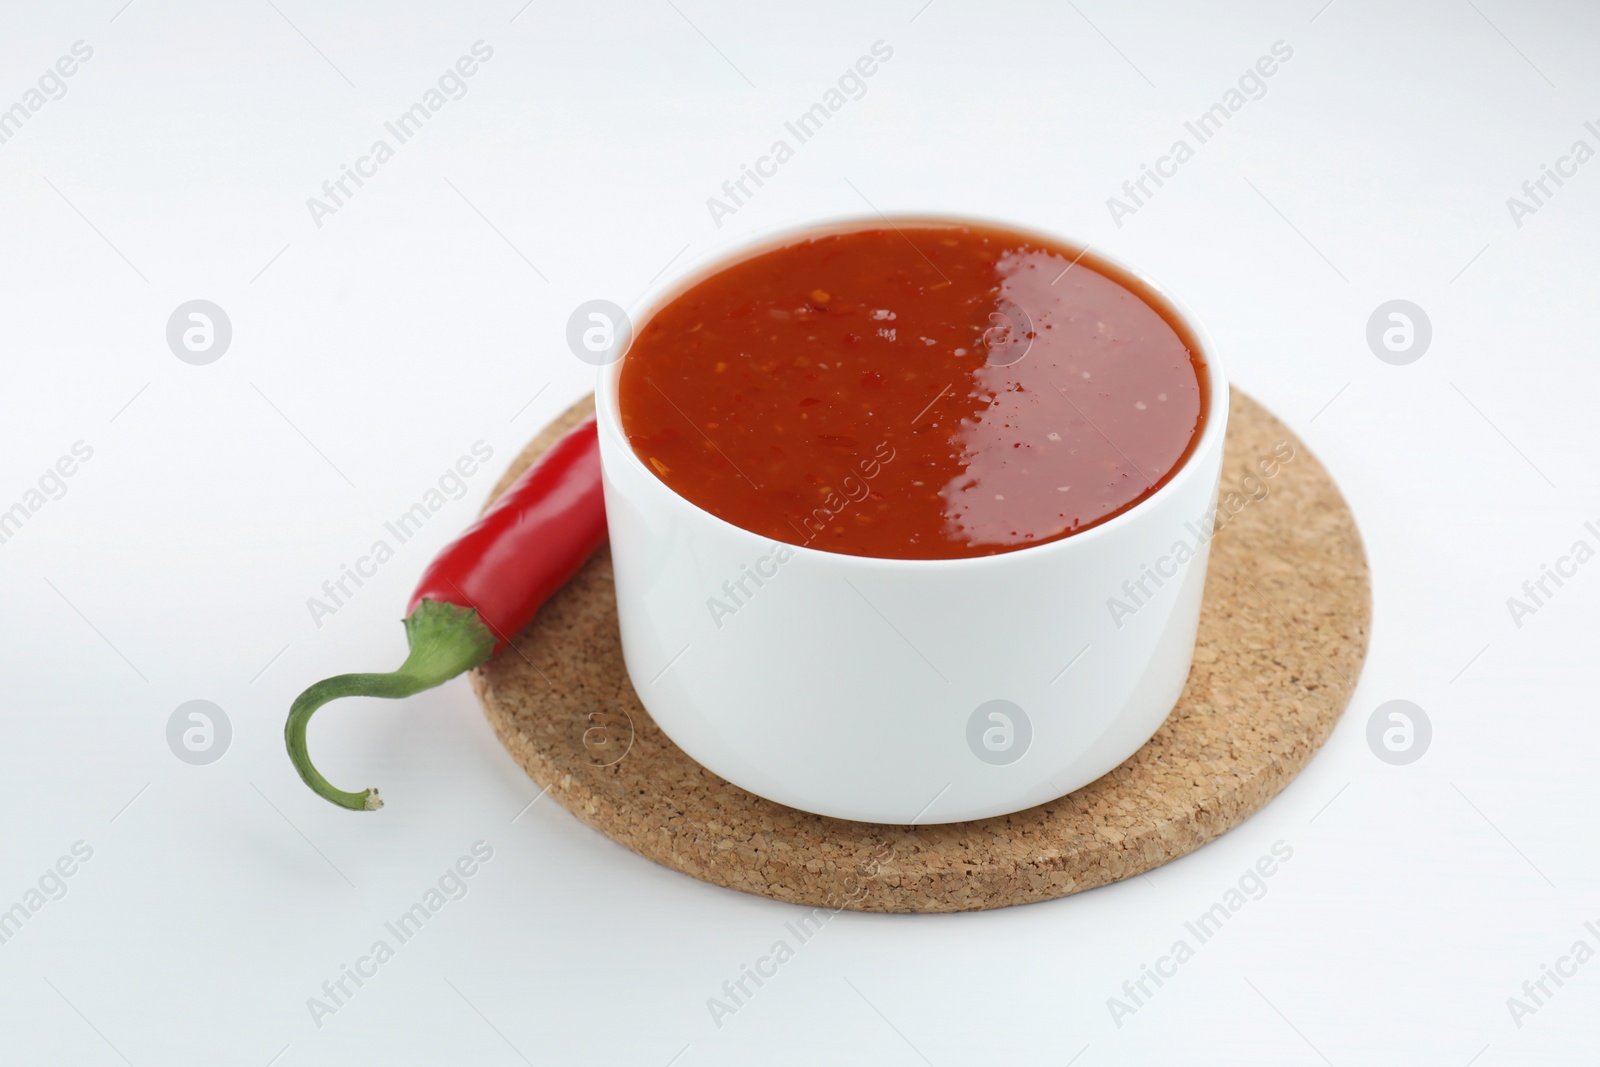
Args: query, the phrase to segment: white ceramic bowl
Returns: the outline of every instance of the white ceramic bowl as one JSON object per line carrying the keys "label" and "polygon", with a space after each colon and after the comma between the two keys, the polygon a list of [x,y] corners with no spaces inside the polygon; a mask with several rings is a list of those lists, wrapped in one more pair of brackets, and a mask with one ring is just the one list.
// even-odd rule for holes
{"label": "white ceramic bowl", "polygon": [[[795,808],[845,819],[898,824],[951,822],[1010,813],[1059,797],[1104,775],[1146,742],[1172,710],[1186,681],[1194,647],[1228,416],[1228,386],[1213,345],[1200,324],[1149,278],[1109,257],[1094,256],[1138,278],[1185,322],[1200,345],[1209,376],[1209,417],[1200,440],[1180,469],[1150,497],[1110,520],[1067,538],[990,556],[942,560],[873,559],[775,543],[705,512],[664,484],[637,456],[622,433],[617,384],[624,359],[601,369],[597,392],[599,439],[622,644],[628,672],[641,701],[662,730],[692,758],[743,789]],[[640,299],[634,323],[715,269],[803,236],[878,223],[864,217],[808,227],[765,238],[688,270]],[[711,609],[712,597],[733,605],[724,585],[744,582],[734,613]],[[1040,233],[1010,224],[943,216],[933,221],[968,221]]]}

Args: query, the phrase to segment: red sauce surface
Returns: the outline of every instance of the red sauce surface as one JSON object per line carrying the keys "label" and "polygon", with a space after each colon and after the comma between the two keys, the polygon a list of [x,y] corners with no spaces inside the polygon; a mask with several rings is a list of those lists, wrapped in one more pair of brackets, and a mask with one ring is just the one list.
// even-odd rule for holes
{"label": "red sauce surface", "polygon": [[1150,496],[1180,466],[1204,427],[1208,403],[1201,353],[1186,327],[1137,281],[1077,250],[997,227],[907,222],[804,239],[722,268],[659,308],[638,332],[620,370],[620,410],[624,431],[638,455],[678,494],[731,523],[776,541],[863,556],[924,559],[982,556],[1062,538],[1102,522]]}

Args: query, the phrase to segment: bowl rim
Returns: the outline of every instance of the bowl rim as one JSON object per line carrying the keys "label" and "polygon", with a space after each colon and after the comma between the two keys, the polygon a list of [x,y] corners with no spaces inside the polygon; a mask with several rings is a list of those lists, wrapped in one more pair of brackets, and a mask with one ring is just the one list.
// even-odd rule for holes
{"label": "bowl rim", "polygon": [[[599,368],[594,400],[600,437],[615,447],[601,450],[603,472],[610,455],[637,472],[698,518],[760,544],[783,545],[795,553],[843,567],[868,570],[952,571],[979,570],[1041,558],[1041,554],[1077,551],[1119,531],[1179,492],[1185,483],[1202,476],[1203,457],[1221,449],[1230,413],[1229,381],[1206,325],[1166,287],[1145,271],[1088,243],[1046,228],[993,217],[947,212],[912,212],[879,214],[844,214],[760,231],[752,235],[715,244],[678,270],[665,272],[625,309],[629,320],[627,343],[619,357]],[[972,226],[1005,229],[1080,251],[1079,261],[1101,262],[1136,279],[1190,330],[1200,349],[1207,376],[1210,406],[1206,426],[1179,468],[1155,492],[1115,516],[1080,532],[1031,545],[979,556],[924,559],[872,556],[835,552],[760,535],[701,508],[650,470],[628,441],[622,429],[618,394],[621,370],[640,328],[663,306],[714,273],[742,261],[804,239],[884,226]]]}

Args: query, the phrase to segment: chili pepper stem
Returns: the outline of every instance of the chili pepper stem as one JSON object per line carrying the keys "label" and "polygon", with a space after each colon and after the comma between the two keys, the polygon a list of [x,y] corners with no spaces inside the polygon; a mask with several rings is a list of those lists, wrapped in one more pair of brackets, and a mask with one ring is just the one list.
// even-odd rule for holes
{"label": "chili pepper stem", "polygon": [[487,660],[498,641],[474,609],[423,598],[404,621],[410,652],[399,669],[388,673],[359,673],[334,676],[313,684],[294,700],[284,729],[289,756],[302,779],[315,792],[336,805],[355,811],[373,811],[384,806],[376,787],[360,792],[346,792],[335,787],[313,766],[307,750],[307,727],[312,715],[326,703],[345,696],[406,697],[435,686]]}

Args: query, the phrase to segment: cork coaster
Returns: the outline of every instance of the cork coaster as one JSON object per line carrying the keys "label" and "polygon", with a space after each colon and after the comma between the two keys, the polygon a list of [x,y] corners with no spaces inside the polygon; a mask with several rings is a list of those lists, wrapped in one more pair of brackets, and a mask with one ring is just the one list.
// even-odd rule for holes
{"label": "cork coaster", "polygon": [[[1152,740],[1109,774],[1067,796],[1019,813],[971,822],[909,827],[857,823],[804,813],[752,795],[699,766],[666,738],[639,703],[623,667],[608,550],[602,549],[503,654],[473,672],[472,683],[500,740],[533,780],[580,820],[650,860],[711,883],[799,904],[866,911],[928,913],[987,909],[1060,897],[1136,875],[1196,849],[1242,822],[1286,786],[1330,734],[1349,698],[1366,653],[1370,617],[1369,569],[1351,512],[1327,473],[1291,433],[1256,402],[1234,391],[1219,506],[1194,665],[1178,705]],[[496,496],[559,435],[593,409],[583,401],[528,445],[495,489]]]}

